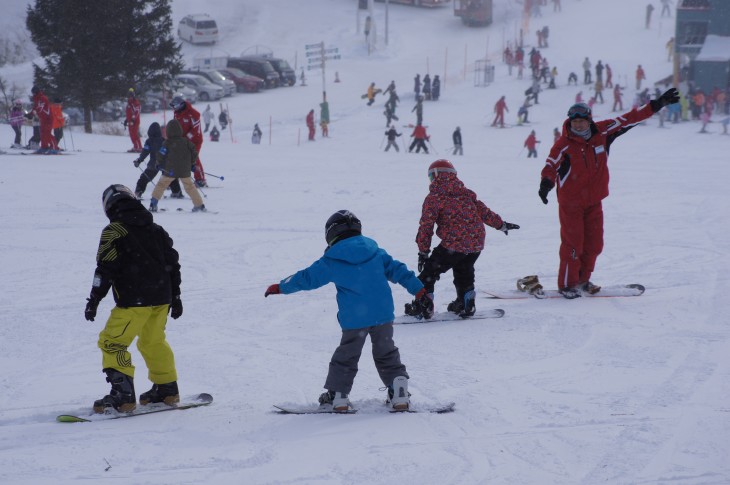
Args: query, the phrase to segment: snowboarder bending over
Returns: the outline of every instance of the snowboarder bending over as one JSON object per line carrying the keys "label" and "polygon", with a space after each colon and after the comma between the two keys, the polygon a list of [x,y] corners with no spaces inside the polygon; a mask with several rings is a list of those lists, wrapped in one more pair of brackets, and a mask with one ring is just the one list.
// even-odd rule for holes
{"label": "snowboarder bending over", "polygon": [[548,193],[557,183],[561,243],[559,253],[558,288],[563,296],[570,299],[580,297],[582,290],[593,295],[601,289],[590,281],[597,257],[603,251],[603,217],[602,200],[608,196],[609,171],[608,166],[608,156],[611,143],[619,136],[668,105],[679,102],[679,93],[672,87],[655,100],[612,119],[594,122],[591,110],[586,104],[579,103],[572,106],[563,125],[562,136],[556,141],[551,149],[541,174],[541,181],[538,193],[544,204],[548,203]]}
{"label": "snowboarder bending over", "polygon": [[402,263],[394,259],[372,239],[362,236],[360,220],[351,211],[341,210],[332,215],[325,224],[325,238],[328,245],[323,256],[308,267],[268,287],[264,296],[316,289],[333,282],[337,291],[338,312],[337,317],[342,330],[341,340],[330,361],[328,374],[324,386],[327,390],[319,397],[320,409],[337,412],[346,412],[352,408],[349,397],[358,368],[358,364],[366,338],[370,335],[374,361],[381,380],[388,390],[388,401],[395,411],[405,411],[409,409],[408,375],[393,340],[394,303],[388,282],[397,283],[406,288],[426,311],[433,311],[433,303],[418,278]]}
{"label": "snowboarder bending over", "polygon": [[[474,265],[484,248],[485,236],[484,224],[508,234],[509,230],[519,229],[518,225],[506,222],[497,214],[489,209],[457,176],[457,172],[452,163],[443,158],[434,162],[429,166],[428,175],[430,181],[429,192],[424,201],[416,239],[418,250],[418,264],[419,276],[432,300],[435,284],[443,273],[453,269],[453,280],[458,297],[448,305],[447,310],[457,314],[464,318],[475,314],[475,278]],[[430,319],[429,313],[424,313],[419,299],[405,305],[405,314]],[[434,225],[437,225],[436,235],[442,240],[429,257],[431,243],[434,232]]]}
{"label": "snowboarder bending over", "polygon": [[99,336],[98,345],[102,352],[102,367],[112,388],[109,394],[94,402],[94,411],[100,414],[111,408],[121,412],[132,412],[136,407],[136,397],[133,380],[135,371],[128,348],[138,336],[137,346],[145,361],[153,386],[149,391],[141,394],[139,400],[141,405],[163,402],[169,406],[179,402],[176,367],[173,352],[165,337],[168,311],[174,320],[184,313],[180,297],[181,276],[178,253],[173,247],[173,241],[164,229],[153,222],[153,218],[129,188],[116,183],[104,190],[102,197],[103,208],[110,222],[103,230],[101,235],[92,287],[85,310],[85,320],[94,321],[99,303],[112,287],[116,304]]}

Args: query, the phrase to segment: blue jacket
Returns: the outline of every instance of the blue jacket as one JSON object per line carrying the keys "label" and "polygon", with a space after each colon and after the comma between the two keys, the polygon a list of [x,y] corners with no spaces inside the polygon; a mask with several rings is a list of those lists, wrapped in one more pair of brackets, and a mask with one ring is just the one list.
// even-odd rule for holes
{"label": "blue jacket", "polygon": [[405,264],[394,259],[373,240],[363,236],[355,236],[340,241],[326,250],[324,255],[309,267],[280,281],[280,293],[288,294],[304,290],[312,290],[333,282],[337,288],[338,320],[343,330],[363,328],[392,322],[394,318],[394,306],[391,290],[388,281],[399,284],[414,295],[424,286],[413,271],[409,270]]}

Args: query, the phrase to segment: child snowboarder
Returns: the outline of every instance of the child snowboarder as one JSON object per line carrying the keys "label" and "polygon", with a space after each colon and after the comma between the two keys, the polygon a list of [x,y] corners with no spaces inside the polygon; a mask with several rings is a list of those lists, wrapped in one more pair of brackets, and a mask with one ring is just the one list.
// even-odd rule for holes
{"label": "child snowboarder", "polygon": [[167,139],[159,150],[160,158],[159,164],[162,168],[162,174],[151,195],[150,212],[158,212],[158,202],[167,187],[171,184],[174,179],[180,179],[186,192],[194,203],[193,212],[206,212],[207,210],[199,193],[190,175],[198,155],[195,145],[188,139],[184,137],[181,125],[177,120],[173,119],[168,122],[166,126]]}
{"label": "child snowboarder", "polygon": [[337,412],[346,412],[353,408],[348,398],[358,369],[357,365],[366,339],[370,335],[374,361],[381,380],[388,389],[388,401],[394,411],[407,411],[409,407],[408,375],[393,340],[394,303],[388,282],[398,283],[415,296],[418,303],[430,317],[433,310],[433,303],[418,278],[405,264],[394,259],[373,240],[363,236],[361,222],[351,211],[341,210],[334,213],[325,223],[325,238],[328,246],[323,256],[308,267],[268,287],[264,297],[275,294],[286,294],[319,288],[333,282],[337,288],[338,320],[342,330],[341,340],[330,361],[328,374],[324,386],[327,390],[319,397],[320,409]]}
{"label": "child snowboarder", "polygon": [[181,278],[178,252],[173,247],[173,241],[165,230],[153,222],[153,218],[128,187],[116,184],[108,187],[102,194],[104,211],[110,222],[102,232],[96,259],[97,263],[91,291],[85,310],[85,320],[94,321],[99,303],[112,288],[116,304],[99,336],[98,345],[102,352],[102,367],[112,388],[109,394],[94,402],[94,412],[102,413],[111,408],[120,412],[131,412],[137,407],[133,380],[135,371],[128,348],[134,339],[139,337],[137,345],[147,365],[149,378],[153,383],[152,388],[139,396],[139,404],[162,403],[173,405],[179,401],[174,354],[165,337],[168,311],[174,320],[184,313],[180,293]]}
{"label": "child snowboarder", "polygon": [[[519,225],[506,222],[496,213],[492,211],[470,190],[458,179],[456,170],[449,160],[441,159],[434,162],[429,166],[428,175],[430,182],[429,192],[424,201],[416,239],[418,250],[418,269],[420,273],[418,277],[433,300],[434,287],[441,274],[453,269],[454,283],[458,297],[448,305],[447,310],[465,318],[475,314],[475,278],[474,265],[484,247],[485,237],[484,224],[508,234],[509,230],[519,229]],[[422,301],[415,300],[411,303],[405,305],[405,313],[412,316],[431,318],[421,305]],[[436,235],[442,240],[429,257],[431,243],[434,232],[434,225],[437,225]]]}
{"label": "child snowboarder", "polygon": [[252,137],[252,144],[260,144],[262,133],[261,129],[260,129],[258,124],[256,123],[253,130]]}
{"label": "child snowboarder", "polygon": [[[139,167],[148,155],[150,157],[147,166],[138,179],[135,190],[135,194],[138,199],[141,199],[148,183],[152,181],[157,175],[159,171],[157,160],[157,156],[164,141],[159,123],[154,122],[150,124],[147,133],[148,137],[145,142],[141,153],[138,158],[132,161],[135,167]],[[171,197],[180,199],[184,198],[178,180],[176,179],[171,182],[169,187],[172,191]]]}

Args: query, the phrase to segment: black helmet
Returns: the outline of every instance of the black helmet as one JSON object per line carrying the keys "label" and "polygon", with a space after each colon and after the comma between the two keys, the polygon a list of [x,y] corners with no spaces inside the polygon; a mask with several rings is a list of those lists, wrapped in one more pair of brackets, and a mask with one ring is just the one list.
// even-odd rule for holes
{"label": "black helmet", "polygon": [[347,210],[339,210],[329,217],[325,226],[325,238],[328,246],[332,246],[338,240],[346,233],[350,232],[354,234],[361,234],[361,222],[354,213]]}
{"label": "black helmet", "polygon": [[180,93],[176,93],[173,97],[170,103],[170,107],[171,107],[176,111],[178,111],[184,108],[186,103],[185,102],[184,96]]}
{"label": "black helmet", "polygon": [[118,201],[126,199],[137,200],[137,198],[132,190],[125,186],[120,184],[114,184],[105,189],[102,195],[102,201],[104,210],[106,215],[109,216],[110,210]]}

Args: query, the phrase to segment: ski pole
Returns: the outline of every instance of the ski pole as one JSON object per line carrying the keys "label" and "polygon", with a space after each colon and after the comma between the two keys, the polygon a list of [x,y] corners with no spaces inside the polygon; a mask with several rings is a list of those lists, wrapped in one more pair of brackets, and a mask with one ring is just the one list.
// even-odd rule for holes
{"label": "ski pole", "polygon": [[524,146],[523,146],[518,155],[519,156],[524,152],[525,148]]}
{"label": "ski pole", "polygon": [[206,172],[204,172],[204,174],[221,180],[222,181],[224,180],[224,176],[219,176]]}
{"label": "ski pole", "polygon": [[380,146],[379,148],[382,149],[383,147],[383,142],[385,141],[386,135],[384,135],[381,141]]}
{"label": "ski pole", "polygon": [[429,146],[433,151],[436,155],[439,155],[439,152],[434,148],[429,139],[427,139],[428,144]]}
{"label": "ski pole", "polygon": [[137,166],[137,167],[145,176],[148,180],[149,183],[152,183],[153,186],[156,186],[156,184],[153,180],[153,179],[149,177],[141,167]]}
{"label": "ski pole", "polygon": [[75,151],[76,151],[75,148],[73,136],[73,131],[70,129],[68,130],[71,137],[72,146],[72,150]]}

